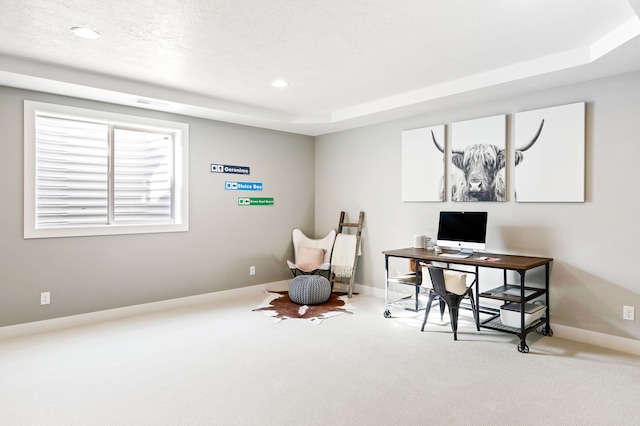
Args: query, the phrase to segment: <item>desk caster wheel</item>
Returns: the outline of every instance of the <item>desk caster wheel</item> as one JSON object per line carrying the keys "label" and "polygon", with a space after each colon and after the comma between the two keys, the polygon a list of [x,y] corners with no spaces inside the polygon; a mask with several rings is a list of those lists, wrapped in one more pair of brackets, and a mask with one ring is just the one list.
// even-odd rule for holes
{"label": "desk caster wheel", "polygon": [[549,329],[544,328],[542,331],[542,334],[545,336],[549,336],[549,337],[553,336],[553,330],[549,328]]}
{"label": "desk caster wheel", "polygon": [[529,348],[527,344],[525,343],[526,344],[521,344],[517,347],[519,352],[522,353],[529,353]]}
{"label": "desk caster wheel", "polygon": [[391,314],[389,310],[387,310],[389,309],[385,310],[383,315],[384,315],[385,318],[391,318]]}

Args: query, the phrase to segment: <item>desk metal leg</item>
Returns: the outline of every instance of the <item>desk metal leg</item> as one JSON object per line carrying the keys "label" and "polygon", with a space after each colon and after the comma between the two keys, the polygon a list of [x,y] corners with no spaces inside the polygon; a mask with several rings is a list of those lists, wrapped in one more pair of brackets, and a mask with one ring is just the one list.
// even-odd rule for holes
{"label": "desk metal leg", "polygon": [[475,266],[476,289],[476,295],[475,293],[476,300],[477,320],[477,324],[479,324],[480,318],[479,316],[481,308],[480,301],[480,292],[481,294],[480,285],[480,280],[479,267]]}
{"label": "desk metal leg", "polygon": [[389,276],[389,256],[385,254],[385,310],[383,314],[385,318],[391,318],[391,314],[389,308],[389,284],[388,280]]}
{"label": "desk metal leg", "polygon": [[418,312],[420,311],[419,294],[420,296],[420,275],[421,271],[419,270],[420,268],[420,264],[418,259],[413,259],[413,260],[415,267],[415,311]]}
{"label": "desk metal leg", "polygon": [[521,325],[519,334],[520,340],[518,347],[518,351],[522,353],[529,353],[529,348],[526,342],[525,312],[525,270],[517,270],[520,276],[520,288],[521,292],[520,301],[520,325]]}
{"label": "desk metal leg", "polygon": [[545,276],[546,304],[547,308],[546,313],[546,322],[544,327],[541,333],[546,336],[553,336],[553,332],[550,326],[550,311],[549,304],[550,300],[549,293],[550,265],[548,262],[545,266]]}

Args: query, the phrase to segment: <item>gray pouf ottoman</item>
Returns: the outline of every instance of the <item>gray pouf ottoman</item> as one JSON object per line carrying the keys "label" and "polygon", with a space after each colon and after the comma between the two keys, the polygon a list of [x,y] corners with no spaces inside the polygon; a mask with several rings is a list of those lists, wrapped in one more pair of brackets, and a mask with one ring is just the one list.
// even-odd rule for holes
{"label": "gray pouf ottoman", "polygon": [[331,292],[331,288],[329,280],[322,276],[318,275],[301,275],[296,277],[291,281],[289,289],[289,296],[292,301],[298,304],[305,305],[312,305],[326,302],[330,298]]}

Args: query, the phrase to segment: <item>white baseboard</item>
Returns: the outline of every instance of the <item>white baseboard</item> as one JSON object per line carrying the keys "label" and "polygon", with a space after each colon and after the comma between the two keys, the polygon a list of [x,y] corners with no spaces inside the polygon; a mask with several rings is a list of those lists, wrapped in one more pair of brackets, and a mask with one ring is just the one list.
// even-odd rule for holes
{"label": "white baseboard", "polygon": [[7,339],[48,332],[125,318],[140,315],[181,308],[245,297],[261,293],[267,290],[282,290],[287,288],[289,280],[281,281],[198,295],[119,308],[39,321],[0,327],[0,339]]}
{"label": "white baseboard", "polygon": [[354,284],[354,292],[361,294],[368,295],[385,300],[385,293],[384,289],[374,288],[376,287],[367,286],[355,283]]}
{"label": "white baseboard", "polygon": [[640,355],[640,341],[606,334],[567,326],[551,323],[551,327],[554,336],[606,348],[615,350],[636,355]]}
{"label": "white baseboard", "polygon": [[[557,337],[623,352],[636,355],[640,355],[640,341],[632,339],[591,331],[563,325],[551,323],[551,328],[555,337]],[[385,300],[385,290],[368,286],[362,286],[356,285],[357,291],[363,294],[367,294]],[[394,300],[399,297],[403,294],[390,294],[390,299]]]}
{"label": "white baseboard", "polygon": [[[137,305],[52,319],[8,326],[0,327],[0,339],[7,339],[48,332],[134,316],[149,314],[162,311],[176,309],[251,296],[269,290],[287,290],[290,280],[274,282],[205,294]],[[551,326],[554,336],[636,355],[640,355],[640,341],[552,323]],[[384,300],[386,290],[358,284],[354,284],[354,292],[375,297]]]}

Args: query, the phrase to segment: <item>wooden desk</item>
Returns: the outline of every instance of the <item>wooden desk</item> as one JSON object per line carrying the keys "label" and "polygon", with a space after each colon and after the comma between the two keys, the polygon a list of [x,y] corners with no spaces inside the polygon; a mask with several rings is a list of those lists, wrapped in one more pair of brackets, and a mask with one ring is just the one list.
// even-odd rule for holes
{"label": "wooden desk", "polygon": [[[542,334],[549,336],[553,334],[550,325],[549,298],[549,282],[550,268],[553,258],[512,255],[491,253],[476,253],[466,258],[450,258],[439,255],[434,251],[420,248],[404,248],[381,252],[385,255],[385,298],[386,305],[384,315],[387,319],[391,317],[389,307],[397,304],[401,300],[389,301],[389,282],[415,286],[415,310],[412,306],[403,308],[418,311],[424,308],[418,302],[421,282],[419,269],[414,275],[389,278],[389,257],[404,258],[417,262],[429,263],[434,262],[445,263],[449,269],[455,269],[452,265],[474,266],[478,285],[480,281],[479,268],[503,269],[503,284],[482,293],[476,286],[476,305],[481,308],[481,312],[491,314],[490,318],[482,321],[480,326],[486,328],[518,335],[520,342],[517,349],[521,352],[526,353],[530,350],[526,343],[526,335],[543,326]],[[521,303],[520,310],[521,328],[509,327],[501,323],[499,309],[485,307],[481,307],[480,298],[485,298],[509,302]],[[546,313],[542,318],[525,327],[525,303],[541,297],[545,296]],[[540,267],[545,267],[545,288],[527,287],[525,283],[525,275],[527,271]],[[509,270],[517,272],[520,278],[519,283],[507,284],[507,274]],[[498,260],[487,260],[492,258]]]}

